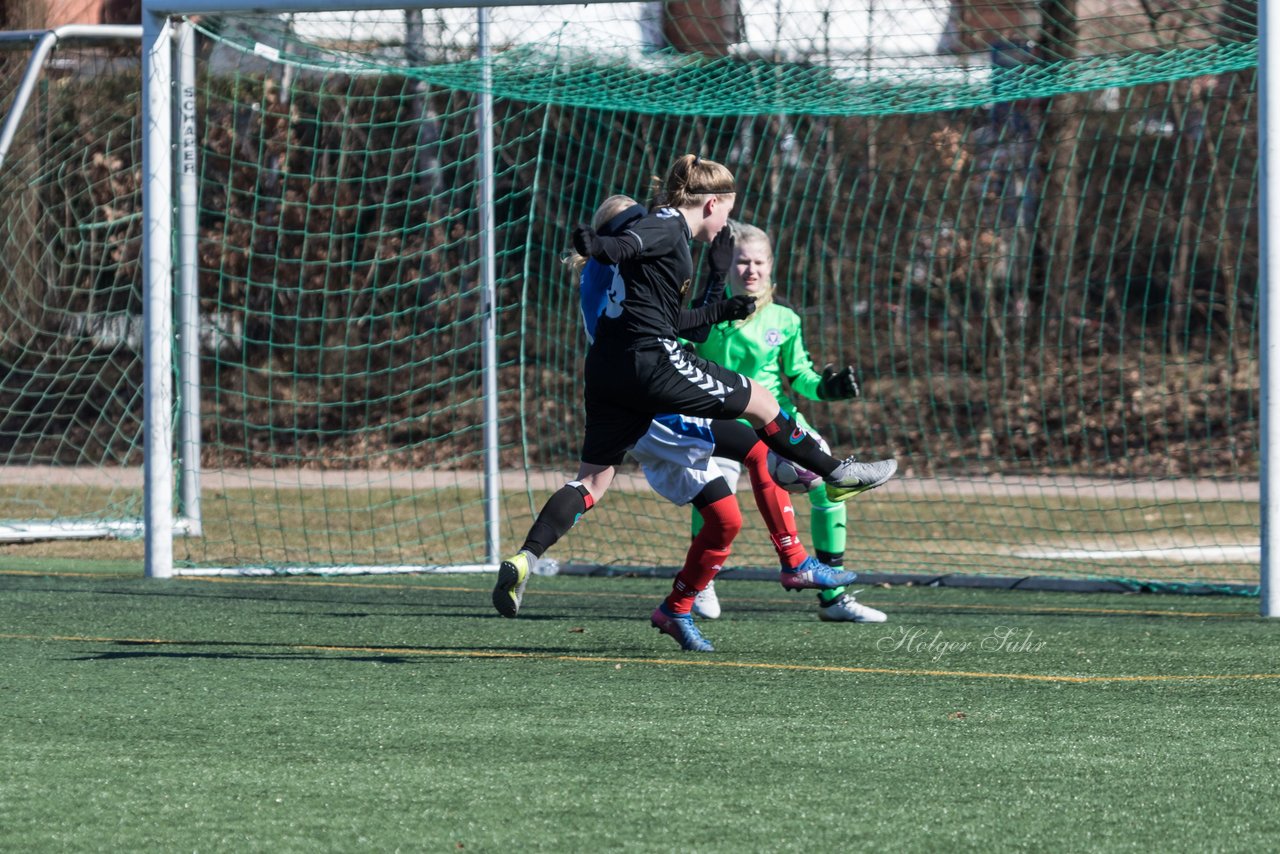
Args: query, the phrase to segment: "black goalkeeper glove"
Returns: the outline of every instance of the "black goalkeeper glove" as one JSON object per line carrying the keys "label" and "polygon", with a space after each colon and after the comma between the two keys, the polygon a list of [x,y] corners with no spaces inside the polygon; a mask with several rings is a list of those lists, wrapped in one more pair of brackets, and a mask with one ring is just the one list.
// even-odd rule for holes
{"label": "black goalkeeper glove", "polygon": [[860,389],[855,372],[852,366],[847,366],[838,371],[831,363],[824,367],[821,379],[817,390],[819,398],[825,401],[851,399],[860,396]]}
{"label": "black goalkeeper glove", "polygon": [[731,297],[719,304],[723,307],[723,321],[734,321],[746,319],[756,310],[756,299],[750,295],[740,294]]}
{"label": "black goalkeeper glove", "polygon": [[575,250],[580,255],[592,259],[601,249],[598,233],[591,226],[584,224],[579,224],[572,233],[572,244]]}

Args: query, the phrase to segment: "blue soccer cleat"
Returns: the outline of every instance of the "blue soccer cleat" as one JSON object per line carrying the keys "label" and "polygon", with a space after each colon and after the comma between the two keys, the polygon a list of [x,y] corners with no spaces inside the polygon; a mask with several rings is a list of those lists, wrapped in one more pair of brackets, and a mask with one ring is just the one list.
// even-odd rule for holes
{"label": "blue soccer cleat", "polygon": [[785,589],[793,591],[809,589],[829,590],[853,584],[857,577],[855,572],[834,569],[821,562],[815,557],[810,556],[799,566],[790,570],[782,570],[780,574],[780,582]]}
{"label": "blue soccer cleat", "polygon": [[690,614],[675,614],[669,611],[665,603],[657,608],[651,615],[651,623],[659,632],[667,634],[675,638],[683,650],[689,651],[708,652],[714,651],[714,647],[701,633],[695,624]]}

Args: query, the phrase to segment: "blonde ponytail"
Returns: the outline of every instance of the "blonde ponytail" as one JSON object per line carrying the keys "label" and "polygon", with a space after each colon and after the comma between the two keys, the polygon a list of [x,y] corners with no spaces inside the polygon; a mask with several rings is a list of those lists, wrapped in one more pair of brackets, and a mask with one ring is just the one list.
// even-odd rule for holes
{"label": "blonde ponytail", "polygon": [[679,209],[703,203],[710,196],[722,197],[736,194],[733,172],[718,162],[702,159],[696,154],[687,154],[678,158],[672,165],[668,173],[663,189],[658,198],[659,203]]}

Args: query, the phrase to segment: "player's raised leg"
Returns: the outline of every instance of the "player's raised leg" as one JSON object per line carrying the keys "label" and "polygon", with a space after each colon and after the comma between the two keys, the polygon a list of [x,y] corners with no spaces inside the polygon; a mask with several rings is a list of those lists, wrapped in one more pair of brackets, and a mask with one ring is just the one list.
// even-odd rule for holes
{"label": "player's raised leg", "polygon": [[892,459],[864,463],[852,455],[841,461],[828,454],[812,436],[783,410],[769,391],[758,384],[752,384],[750,399],[742,416],[750,423],[761,440],[778,455],[821,475],[826,483],[828,496],[834,501],[843,501],[881,485],[889,480],[897,470],[897,461]]}

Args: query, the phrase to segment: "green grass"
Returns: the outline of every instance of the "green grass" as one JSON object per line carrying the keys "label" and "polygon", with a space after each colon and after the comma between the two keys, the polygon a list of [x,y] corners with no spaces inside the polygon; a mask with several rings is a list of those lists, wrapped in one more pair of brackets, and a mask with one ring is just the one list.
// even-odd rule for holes
{"label": "green grass", "polygon": [[[1257,560],[1214,563],[1120,555],[1094,559],[1037,558],[1032,553],[1083,550],[1136,551],[1175,547],[1257,545],[1259,527],[1257,502],[1197,499],[1193,488],[1182,498],[1102,500],[1059,490],[1030,495],[1003,495],[997,483],[989,495],[914,495],[884,491],[849,504],[849,530],[856,533],[858,567],[865,572],[1120,577],[1161,582],[1257,584]],[[276,564],[472,564],[484,562],[484,505],[479,491],[458,489],[335,489],[266,487],[207,491],[203,501],[203,537],[175,540],[175,560],[184,565],[221,566]],[[679,566],[688,540],[672,534],[688,530],[690,510],[673,506],[649,491],[630,493],[614,489],[552,553],[564,563],[618,563],[629,566]],[[127,562],[141,570],[144,547],[141,541],[71,541],[0,545],[0,561],[43,559]],[[775,558],[748,492],[740,496],[747,528],[735,544],[735,566],[772,566]],[[501,497],[502,541],[510,545],[520,543],[545,495],[530,496],[514,489]],[[62,505],[45,509],[52,513],[102,505],[104,498],[83,487],[68,487],[58,492]],[[21,518],[23,511],[13,495],[0,488],[0,518]],[[809,508],[804,498],[796,502],[801,531],[807,532]]]}
{"label": "green grass", "polygon": [[704,626],[719,652],[690,656],[647,626],[647,615],[669,585],[661,579],[534,578],[521,620],[503,620],[491,613],[487,576],[325,580],[149,581],[130,573],[58,573],[48,566],[0,574],[0,850],[736,851],[1267,850],[1280,832],[1277,730],[1280,726],[1280,629],[1256,616],[1257,600],[1211,597],[1069,595],[905,588],[867,590],[861,597],[892,616],[881,626],[818,623],[811,596],[786,595],[773,583],[723,581],[724,618]]}

